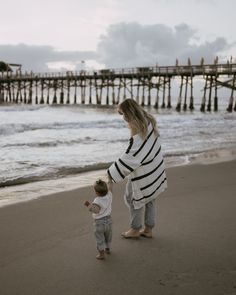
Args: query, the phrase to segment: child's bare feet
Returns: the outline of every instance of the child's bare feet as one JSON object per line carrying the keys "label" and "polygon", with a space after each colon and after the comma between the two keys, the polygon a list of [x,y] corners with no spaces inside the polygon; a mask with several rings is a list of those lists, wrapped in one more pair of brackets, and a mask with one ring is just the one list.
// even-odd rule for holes
{"label": "child's bare feet", "polygon": [[111,254],[110,248],[106,248],[105,251],[106,254]]}
{"label": "child's bare feet", "polygon": [[99,253],[96,257],[96,259],[100,260],[104,260],[105,258],[105,252],[106,251],[103,250],[99,251]]}

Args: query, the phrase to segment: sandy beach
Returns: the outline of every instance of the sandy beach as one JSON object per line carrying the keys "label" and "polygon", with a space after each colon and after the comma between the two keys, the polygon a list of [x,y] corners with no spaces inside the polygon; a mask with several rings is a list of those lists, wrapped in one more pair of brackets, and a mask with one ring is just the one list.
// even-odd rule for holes
{"label": "sandy beach", "polygon": [[157,210],[158,216],[153,239],[126,240],[120,237],[120,233],[129,228],[129,217],[128,210],[123,201],[124,183],[114,186],[113,219],[113,245],[111,255],[107,256],[105,261],[97,261],[95,257],[96,253],[92,218],[83,205],[84,199],[93,200],[92,188],[88,187],[66,192],[59,193],[31,201],[0,208],[0,295],[36,295],[119,294],[172,294],[211,295],[236,294],[236,233],[235,229],[236,219],[236,184],[235,180],[236,160],[208,165],[189,165],[167,169],[168,183],[168,190],[159,197]]}

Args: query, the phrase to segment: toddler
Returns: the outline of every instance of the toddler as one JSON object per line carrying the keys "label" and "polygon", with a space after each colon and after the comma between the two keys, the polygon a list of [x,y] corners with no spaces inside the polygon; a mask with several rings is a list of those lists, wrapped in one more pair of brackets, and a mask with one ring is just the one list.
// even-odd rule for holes
{"label": "toddler", "polygon": [[[105,253],[110,255],[110,249],[112,237],[112,221],[111,217],[112,205],[112,182],[107,183],[100,179],[95,182],[93,187],[95,192],[96,196],[92,204],[86,200],[84,204],[89,210],[91,212],[94,219],[95,233],[96,242],[97,246],[98,254],[96,257],[97,259],[101,260],[105,259]],[[109,184],[109,189],[108,187]]]}

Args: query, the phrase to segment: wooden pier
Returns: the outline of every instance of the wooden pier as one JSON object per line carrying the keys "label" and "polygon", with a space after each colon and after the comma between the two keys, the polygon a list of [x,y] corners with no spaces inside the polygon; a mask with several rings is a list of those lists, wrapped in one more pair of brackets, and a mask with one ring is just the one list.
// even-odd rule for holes
{"label": "wooden pier", "polygon": [[231,112],[236,110],[236,103],[234,97],[234,92],[236,89],[236,64],[229,62],[222,64],[218,64],[217,58],[213,64],[204,64],[203,58],[199,65],[192,65],[189,59],[187,65],[179,65],[177,60],[175,66],[164,66],[142,67],[119,69],[104,69],[90,72],[83,70],[79,72],[68,71],[64,73],[22,73],[20,65],[14,65],[18,67],[16,71],[12,71],[10,66],[4,70],[0,70],[0,103],[47,104],[92,104],[115,105],[129,97],[135,99],[139,104],[147,106],[152,106],[156,108],[172,108],[171,89],[171,83],[174,78],[179,78],[180,82],[178,99],[175,107],[177,111],[185,110],[189,109],[193,111],[195,104],[193,91],[194,89],[194,78],[202,79],[204,83],[203,93],[200,104],[200,111],[218,111],[218,89],[223,87],[230,89],[230,95],[227,105],[227,111]]}

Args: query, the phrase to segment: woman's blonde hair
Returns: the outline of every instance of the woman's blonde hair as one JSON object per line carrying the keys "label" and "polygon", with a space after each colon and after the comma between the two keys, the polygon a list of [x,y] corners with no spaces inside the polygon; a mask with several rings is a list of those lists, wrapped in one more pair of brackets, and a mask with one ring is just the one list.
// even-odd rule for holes
{"label": "woman's blonde hair", "polygon": [[139,133],[140,133],[142,138],[145,138],[147,134],[147,131],[149,123],[151,123],[154,129],[154,132],[157,137],[158,133],[156,120],[153,115],[152,115],[143,109],[135,100],[131,99],[127,99],[120,103],[118,107],[118,111],[124,115],[124,119],[130,124],[131,128],[135,130]]}

